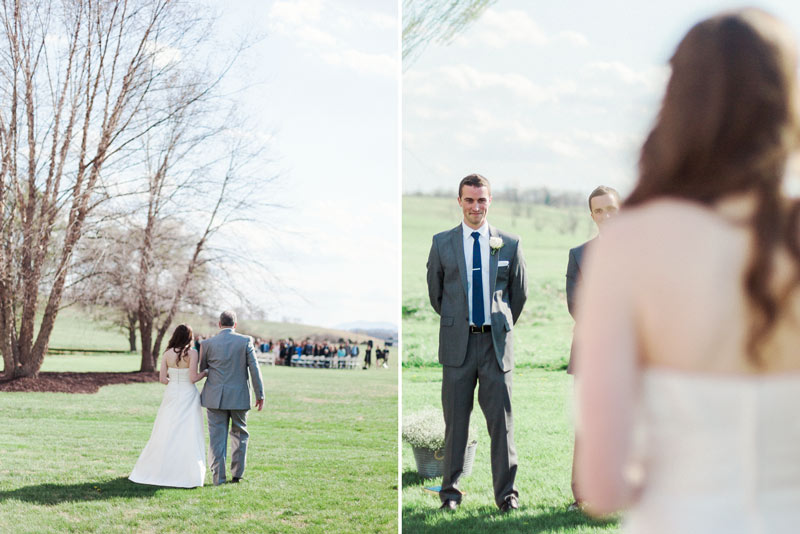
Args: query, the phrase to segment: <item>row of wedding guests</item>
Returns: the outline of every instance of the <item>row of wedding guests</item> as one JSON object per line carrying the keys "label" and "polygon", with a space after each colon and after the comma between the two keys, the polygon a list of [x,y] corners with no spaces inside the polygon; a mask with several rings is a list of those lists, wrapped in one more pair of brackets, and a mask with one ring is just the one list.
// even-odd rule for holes
{"label": "row of wedding guests", "polygon": [[[304,356],[325,357],[324,367],[328,368],[334,365],[340,366],[343,359],[349,357],[358,358],[362,352],[358,342],[350,339],[341,341],[337,344],[326,341],[316,341],[309,338],[296,342],[293,338],[280,339],[276,342],[271,339],[265,339],[256,337],[253,342],[257,350],[262,353],[273,353],[275,358],[275,364],[289,366],[296,357]],[[376,366],[387,368],[389,350],[386,346],[382,348],[375,346],[372,339],[364,343],[363,360],[363,369],[369,369],[372,364],[372,352],[375,348]],[[195,349],[199,351],[200,343],[209,337],[200,335],[195,337]],[[337,357],[337,363],[333,362],[333,357]]]}

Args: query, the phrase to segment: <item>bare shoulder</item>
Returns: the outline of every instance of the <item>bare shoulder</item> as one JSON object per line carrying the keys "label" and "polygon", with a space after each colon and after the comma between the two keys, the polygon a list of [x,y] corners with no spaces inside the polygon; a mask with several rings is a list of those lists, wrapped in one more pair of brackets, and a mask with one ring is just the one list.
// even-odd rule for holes
{"label": "bare shoulder", "polygon": [[627,208],[621,212],[625,219],[629,219],[639,224],[657,224],[671,218],[670,223],[680,225],[683,220],[690,224],[698,221],[722,223],[726,222],[713,208],[694,201],[672,198],[663,198],[647,202],[642,205],[631,208]]}
{"label": "bare shoulder", "polygon": [[661,246],[673,239],[677,239],[685,243],[687,238],[702,232],[715,229],[726,224],[713,210],[695,202],[676,199],[658,199],[643,205],[625,209],[620,215],[607,223],[603,233],[603,248],[618,247],[631,250],[632,245],[646,245]]}
{"label": "bare shoulder", "polygon": [[164,352],[162,356],[168,367],[175,367],[177,359],[177,355],[171,347]]}

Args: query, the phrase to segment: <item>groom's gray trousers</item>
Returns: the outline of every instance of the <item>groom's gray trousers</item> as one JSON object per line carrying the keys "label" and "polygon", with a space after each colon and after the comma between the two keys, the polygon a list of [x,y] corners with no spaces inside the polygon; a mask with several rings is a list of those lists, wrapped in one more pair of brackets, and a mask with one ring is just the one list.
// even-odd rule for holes
{"label": "groom's gray trousers", "polygon": [[226,468],[225,464],[229,423],[230,421],[231,455],[231,473],[233,478],[241,478],[245,469],[247,443],[249,435],[246,429],[247,410],[227,410],[207,408],[207,412],[209,435],[209,465],[212,472],[214,486],[226,482]]}
{"label": "groom's gray trousers", "polygon": [[499,507],[508,495],[519,496],[514,484],[517,468],[517,457],[514,444],[511,402],[512,372],[502,372],[499,366],[493,345],[492,332],[469,334],[466,357],[461,367],[443,365],[442,403],[445,420],[445,439],[444,472],[440,497],[442,501],[449,499],[460,502],[462,495],[458,487],[462,473],[467,442],[470,416],[473,407],[474,391],[477,381],[479,403],[486,420],[491,442],[491,463],[495,501]]}

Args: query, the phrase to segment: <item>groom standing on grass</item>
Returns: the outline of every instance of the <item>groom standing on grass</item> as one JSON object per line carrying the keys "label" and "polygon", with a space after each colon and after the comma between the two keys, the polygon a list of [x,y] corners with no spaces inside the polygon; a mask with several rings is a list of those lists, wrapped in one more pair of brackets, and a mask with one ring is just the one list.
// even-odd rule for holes
{"label": "groom standing on grass", "polygon": [[527,297],[526,272],[519,237],[500,231],[487,223],[486,218],[491,201],[491,189],[487,179],[477,173],[460,180],[458,201],[463,213],[463,221],[456,228],[434,235],[427,265],[427,279],[430,301],[440,318],[439,345],[439,362],[443,365],[442,400],[445,422],[445,447],[444,472],[440,497],[443,510],[456,510],[462,499],[459,483],[462,474],[475,386],[479,383],[478,400],[486,419],[491,441],[491,462],[495,502],[502,512],[518,509],[518,492],[514,484],[517,468],[517,460],[513,437],[511,394],[513,359],[512,327],[520,315]]}
{"label": "groom standing on grass", "polygon": [[249,434],[246,428],[246,421],[251,399],[248,377],[248,370],[256,399],[256,405],[259,411],[263,409],[264,395],[261,373],[257,362],[252,338],[235,333],[236,315],[233,311],[225,311],[220,316],[219,322],[220,332],[215,336],[203,341],[200,348],[200,371],[208,369],[208,375],[201,394],[201,405],[207,409],[209,436],[209,462],[213,475],[214,486],[226,483],[226,456],[228,428],[230,423],[232,458],[231,466],[232,482],[237,483],[242,479],[246,461],[246,451]]}

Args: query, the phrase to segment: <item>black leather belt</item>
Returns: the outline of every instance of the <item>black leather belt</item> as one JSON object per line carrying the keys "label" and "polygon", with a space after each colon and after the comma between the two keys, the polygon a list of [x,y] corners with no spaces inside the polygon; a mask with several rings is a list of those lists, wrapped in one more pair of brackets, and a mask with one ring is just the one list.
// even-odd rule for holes
{"label": "black leather belt", "polygon": [[480,326],[470,325],[469,328],[470,333],[476,334],[479,333],[487,333],[491,331],[491,325],[486,325]]}

